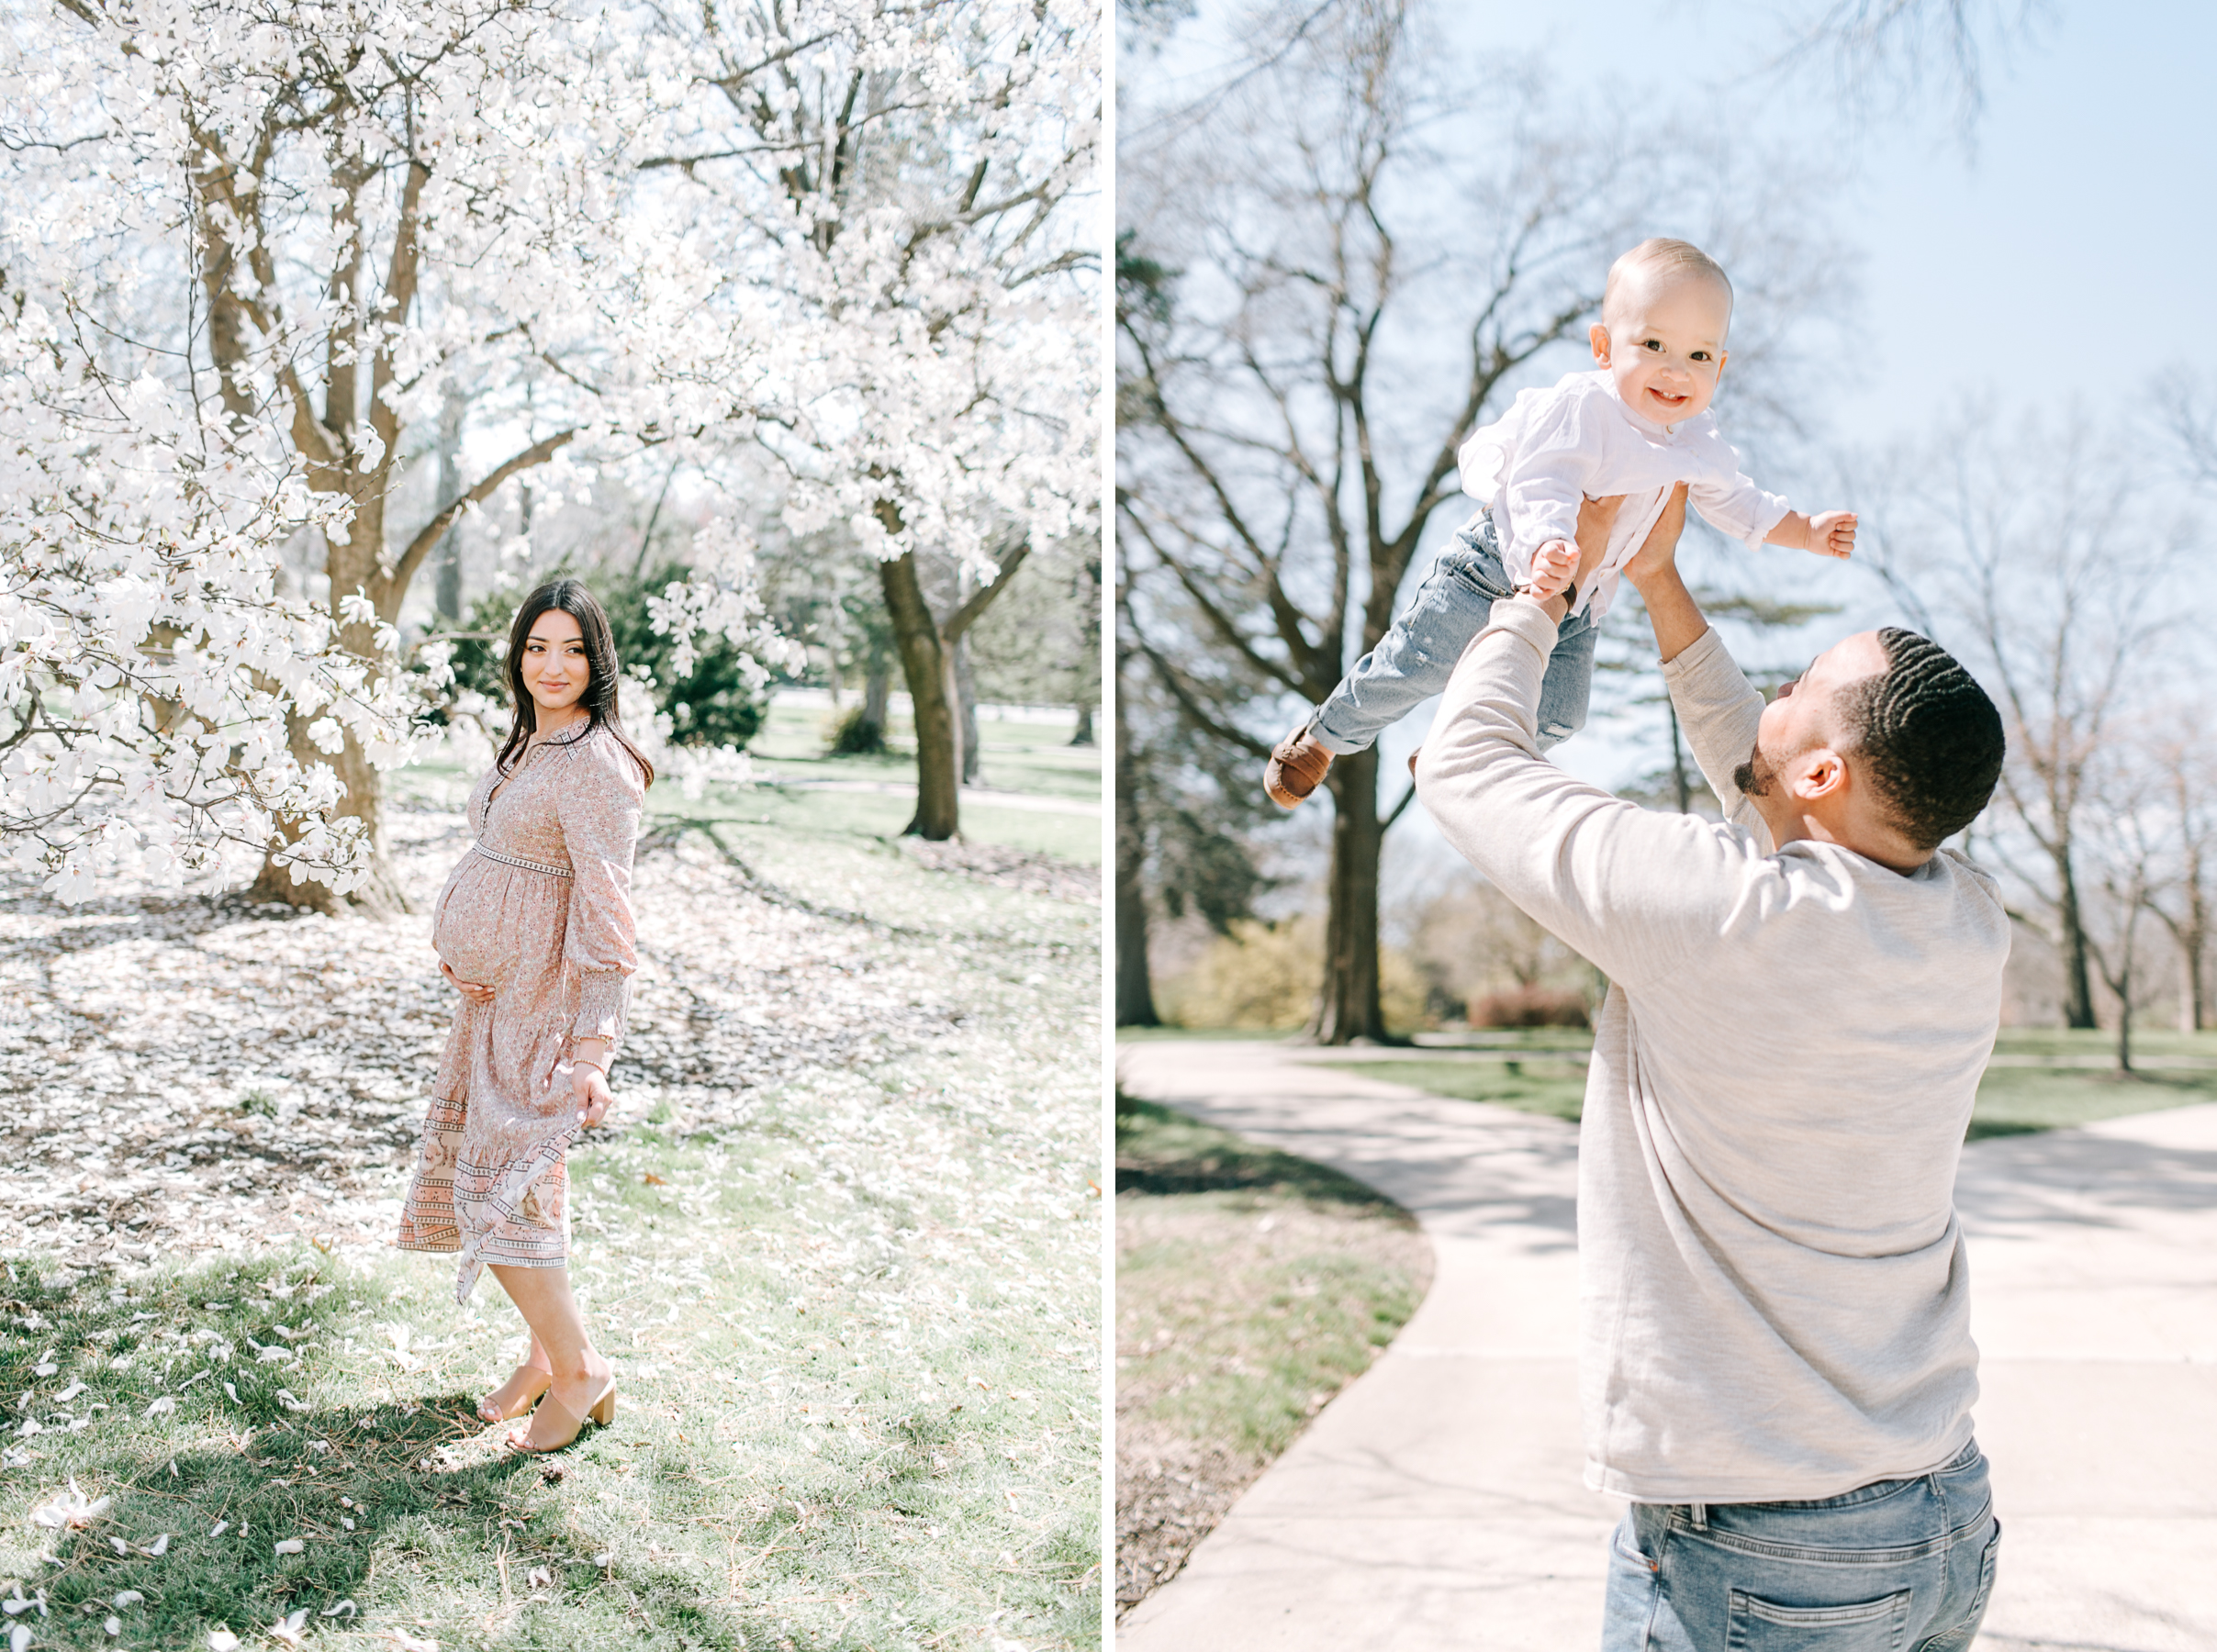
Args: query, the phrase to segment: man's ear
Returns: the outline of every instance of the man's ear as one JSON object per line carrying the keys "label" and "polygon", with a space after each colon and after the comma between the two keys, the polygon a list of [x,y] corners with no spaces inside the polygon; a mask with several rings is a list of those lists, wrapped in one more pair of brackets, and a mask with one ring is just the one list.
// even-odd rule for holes
{"label": "man's ear", "polygon": [[1596,363],[1606,368],[1610,364],[1610,342],[1607,329],[1603,324],[1596,322],[1589,328],[1589,341]]}
{"label": "man's ear", "polygon": [[1789,783],[1789,791],[1799,800],[1809,802],[1844,798],[1850,784],[1850,772],[1845,759],[1831,746],[1820,745],[1804,753],[1793,765],[1793,777]]}

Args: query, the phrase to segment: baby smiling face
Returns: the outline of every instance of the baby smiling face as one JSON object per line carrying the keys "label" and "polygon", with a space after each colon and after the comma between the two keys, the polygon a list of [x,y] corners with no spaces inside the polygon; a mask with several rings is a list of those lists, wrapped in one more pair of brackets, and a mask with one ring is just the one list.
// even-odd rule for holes
{"label": "baby smiling face", "polygon": [[1612,283],[1601,322],[1591,328],[1590,338],[1596,363],[1610,371],[1618,395],[1629,409],[1655,423],[1674,425],[1705,412],[1714,396],[1726,359],[1725,341],[1731,316],[1731,293],[1722,280],[1701,270],[1631,269]]}

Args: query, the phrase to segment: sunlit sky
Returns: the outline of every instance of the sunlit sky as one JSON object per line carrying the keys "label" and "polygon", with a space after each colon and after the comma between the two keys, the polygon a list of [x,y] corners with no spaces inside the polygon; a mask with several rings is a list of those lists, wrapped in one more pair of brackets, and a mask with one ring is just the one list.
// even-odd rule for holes
{"label": "sunlit sky", "polygon": [[[1785,38],[1772,8],[1726,0],[1564,0],[1507,5],[1489,2],[1440,7],[1457,40],[1481,62],[1487,49],[1542,53],[1562,87],[1652,101],[1651,115],[1709,113],[1730,135],[1765,151],[1796,147],[1849,162],[1853,176],[1834,204],[1838,231],[1864,255],[1853,357],[1827,390],[1826,427],[1843,441],[1914,435],[1963,397],[1990,396],[2000,407],[2082,406],[2099,419],[2129,418],[2154,374],[2178,362],[2217,370],[2217,307],[2207,296],[2217,236],[2209,187],[2217,140],[2206,77],[2217,56],[2217,8],[2055,0],[2027,39],[1986,52],[1984,108],[1966,144],[1955,117],[1953,83],[1937,79],[1916,106],[1860,117],[1836,103],[1829,79],[1765,73]],[[1562,766],[1604,785],[1619,784],[1636,765],[1634,752],[1597,722],[1554,754]],[[1203,73],[1233,6],[1202,0],[1200,16],[1176,36],[1158,67]],[[1414,809],[1395,830],[1390,861],[1435,861],[1428,821]],[[1383,749],[1394,765],[1422,738],[1423,711],[1389,734]],[[1864,585],[1826,581],[1833,599],[1876,598]],[[1872,624],[1884,615],[1851,611],[1843,620]],[[1980,9],[2015,16],[2012,0]]]}

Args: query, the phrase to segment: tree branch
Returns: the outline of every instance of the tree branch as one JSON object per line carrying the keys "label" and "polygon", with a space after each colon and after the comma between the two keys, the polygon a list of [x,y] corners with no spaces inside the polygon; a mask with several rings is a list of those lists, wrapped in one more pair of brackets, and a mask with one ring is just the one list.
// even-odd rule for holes
{"label": "tree branch", "polygon": [[419,566],[464,508],[489,497],[509,476],[545,462],[579,434],[574,428],[546,438],[508,460],[472,487],[444,507],[415,535],[387,577],[394,610],[397,614],[399,601]]}

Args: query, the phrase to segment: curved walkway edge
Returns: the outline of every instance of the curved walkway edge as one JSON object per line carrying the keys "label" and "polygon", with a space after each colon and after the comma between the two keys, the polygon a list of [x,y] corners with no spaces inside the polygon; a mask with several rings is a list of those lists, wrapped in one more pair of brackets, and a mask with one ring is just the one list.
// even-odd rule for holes
{"label": "curved walkway edge", "polygon": [[[1132,1610],[1116,1635],[1120,1652],[1579,1652],[1598,1644],[1605,1539],[1623,1504],[1583,1490],[1575,1369],[1574,1126],[1495,1106],[1453,1100],[1314,1064],[1351,1055],[1255,1043],[1164,1042],[1118,1047],[1124,1089],[1357,1177],[1410,1209],[1435,1246],[1434,1286],[1395,1341],[1243,1496],[1176,1577]],[[1957,1196],[1969,1240],[1983,1395],[1976,1413],[2007,1536],[1979,1652],[2209,1652],[2217,1640],[2217,1105],[1969,1145]]]}

